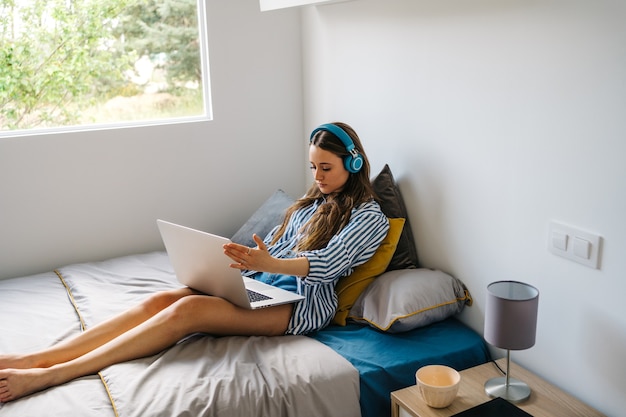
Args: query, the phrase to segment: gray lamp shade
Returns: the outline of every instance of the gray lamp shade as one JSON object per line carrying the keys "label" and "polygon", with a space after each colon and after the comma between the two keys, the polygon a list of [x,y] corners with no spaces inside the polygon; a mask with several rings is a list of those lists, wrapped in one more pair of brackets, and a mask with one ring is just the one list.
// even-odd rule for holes
{"label": "gray lamp shade", "polygon": [[539,291],[533,286],[518,281],[499,281],[488,284],[487,291],[484,336],[486,341],[492,345],[503,349],[516,350],[528,349],[535,344]]}

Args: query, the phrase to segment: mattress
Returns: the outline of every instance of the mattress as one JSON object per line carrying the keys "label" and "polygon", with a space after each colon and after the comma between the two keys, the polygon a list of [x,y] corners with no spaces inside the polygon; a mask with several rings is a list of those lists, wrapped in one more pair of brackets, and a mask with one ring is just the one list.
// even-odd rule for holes
{"label": "mattress", "polygon": [[[358,372],[348,361],[323,344],[305,336],[253,337],[215,337],[196,333],[157,355],[104,368],[98,375],[84,377],[0,406],[0,417],[59,416],[165,417],[186,416],[360,416]],[[70,265],[49,273],[0,281],[0,314],[3,318],[0,339],[0,353],[35,351],[77,334],[86,328],[136,304],[154,292],[179,286],[165,253],[160,252],[113,259],[109,261]]]}
{"label": "mattress", "polygon": [[[481,336],[453,318],[408,332],[397,334],[384,333],[362,325],[332,326],[309,336],[253,337],[215,337],[203,334],[191,335],[174,346],[156,355],[108,367],[97,375],[87,376],[0,406],[0,416],[124,416],[272,416],[385,416],[390,414],[390,392],[413,384],[415,371],[424,364],[440,363],[463,369],[487,361],[487,351]],[[0,336],[0,353],[36,351],[73,336],[95,324],[140,302],[154,292],[179,286],[165,252],[154,252],[97,262],[69,265],[48,273],[0,281],[0,314],[3,318]]]}

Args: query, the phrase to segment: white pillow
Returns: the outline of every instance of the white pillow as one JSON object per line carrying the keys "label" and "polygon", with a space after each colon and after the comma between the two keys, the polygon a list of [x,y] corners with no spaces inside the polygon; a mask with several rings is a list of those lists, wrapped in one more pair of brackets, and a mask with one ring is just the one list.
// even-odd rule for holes
{"label": "white pillow", "polygon": [[465,305],[472,305],[472,299],[465,285],[459,280],[441,271],[421,268],[389,271],[380,276],[361,294],[348,314],[348,319],[367,324],[379,330],[394,333],[403,332],[439,321],[462,311]]}

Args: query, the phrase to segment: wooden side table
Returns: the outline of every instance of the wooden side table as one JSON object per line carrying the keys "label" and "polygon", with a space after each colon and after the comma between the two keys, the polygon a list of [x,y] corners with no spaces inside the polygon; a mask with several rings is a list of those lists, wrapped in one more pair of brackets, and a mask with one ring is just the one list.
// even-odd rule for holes
{"label": "wooden side table", "polygon": [[[460,372],[462,378],[458,394],[454,401],[449,407],[441,409],[432,408],[424,403],[418,390],[415,385],[391,393],[392,417],[449,417],[492,399],[484,392],[484,384],[488,379],[502,375],[495,365],[490,362]],[[516,364],[511,363],[511,376],[528,384],[531,389],[531,394],[529,399],[515,405],[536,417],[603,417],[604,415]],[[505,359],[501,359],[497,362],[503,370],[506,366]]]}

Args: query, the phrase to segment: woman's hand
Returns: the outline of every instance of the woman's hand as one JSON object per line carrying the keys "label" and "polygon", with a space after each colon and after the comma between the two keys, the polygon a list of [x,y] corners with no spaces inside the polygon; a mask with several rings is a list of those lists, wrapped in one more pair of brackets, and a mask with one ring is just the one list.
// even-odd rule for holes
{"label": "woman's hand", "polygon": [[224,253],[235,262],[229,265],[230,267],[242,270],[251,270],[263,272],[273,272],[270,267],[275,259],[269,253],[266,246],[261,238],[257,235],[253,233],[253,239],[257,244],[257,248],[250,248],[250,247],[234,243],[224,244]]}
{"label": "woman's hand", "polygon": [[230,243],[223,246],[225,254],[234,261],[230,267],[242,270],[250,270],[260,272],[276,273],[303,277],[308,275],[309,267],[309,263],[307,257],[299,257],[286,259],[278,258],[271,256],[264,242],[258,235],[254,234],[253,238],[258,247],[252,248],[242,245],[234,243]]}

